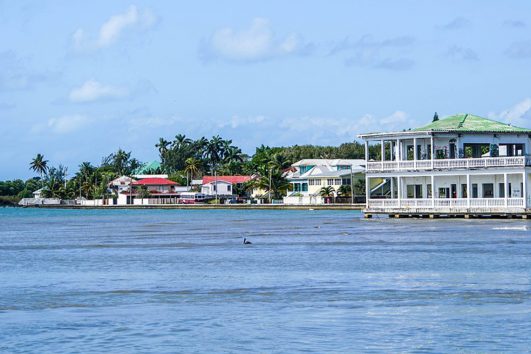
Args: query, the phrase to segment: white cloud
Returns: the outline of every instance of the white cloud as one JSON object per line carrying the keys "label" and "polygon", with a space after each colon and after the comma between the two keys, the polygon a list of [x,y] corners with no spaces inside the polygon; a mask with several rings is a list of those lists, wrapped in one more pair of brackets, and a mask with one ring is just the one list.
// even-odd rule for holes
{"label": "white cloud", "polygon": [[413,120],[403,111],[396,111],[389,115],[382,117],[377,117],[371,114],[366,114],[356,119],[350,118],[303,117],[297,118],[287,118],[282,120],[279,125],[284,134],[288,136],[304,136],[308,138],[308,143],[321,144],[331,144],[336,145],[343,142],[354,140],[358,134],[385,130],[386,131],[399,131],[416,126],[418,124]]}
{"label": "white cloud", "polygon": [[265,117],[261,115],[248,117],[242,117],[235,115],[229,120],[223,121],[218,123],[218,127],[221,128],[227,127],[236,128],[247,125],[254,125],[263,123],[266,119]]}
{"label": "white cloud", "polygon": [[508,109],[499,113],[492,112],[488,114],[488,118],[499,120],[516,126],[527,127],[531,126],[531,98],[526,98]]}
{"label": "white cloud", "polygon": [[129,92],[123,88],[105,85],[95,80],[91,79],[82,84],[80,87],[75,88],[71,91],[69,95],[69,99],[73,102],[88,102],[95,101],[99,99],[112,98],[116,98],[126,96]]}
{"label": "white cloud", "polygon": [[91,38],[84,29],[80,28],[75,31],[73,35],[73,39],[74,47],[81,50],[86,49],[94,49],[108,47],[118,40],[122,33],[128,29],[133,28],[147,29],[153,25],[156,21],[156,16],[148,9],[141,10],[132,4],[126,12],[111,16],[106,22],[102,24],[96,38]]}
{"label": "white cloud", "polygon": [[271,27],[269,21],[263,18],[255,18],[251,24],[250,28],[242,30],[236,30],[232,28],[223,28],[218,30],[206,41],[202,42],[201,54],[204,60],[219,58],[231,61],[235,61],[248,62],[266,60],[271,58],[296,54],[304,54],[311,50],[312,45],[304,41],[299,34],[292,33],[282,38],[278,38]]}
{"label": "white cloud", "polygon": [[57,134],[65,134],[73,132],[78,130],[83,127],[88,123],[88,119],[84,116],[80,115],[68,115],[49,119],[47,123],[47,129]]}

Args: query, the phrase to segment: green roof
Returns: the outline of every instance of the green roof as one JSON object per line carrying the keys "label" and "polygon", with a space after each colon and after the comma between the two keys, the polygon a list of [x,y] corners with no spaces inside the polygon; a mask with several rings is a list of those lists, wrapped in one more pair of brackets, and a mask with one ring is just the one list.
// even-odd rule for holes
{"label": "green roof", "polygon": [[151,162],[143,164],[142,166],[133,171],[133,174],[138,175],[147,174],[147,173],[158,169],[161,167],[161,163],[158,161],[151,161]]}
{"label": "green roof", "polygon": [[517,127],[485,118],[469,114],[459,114],[446,117],[419,128],[413,129],[415,131],[452,132],[479,132],[502,133],[531,133],[531,129]]}

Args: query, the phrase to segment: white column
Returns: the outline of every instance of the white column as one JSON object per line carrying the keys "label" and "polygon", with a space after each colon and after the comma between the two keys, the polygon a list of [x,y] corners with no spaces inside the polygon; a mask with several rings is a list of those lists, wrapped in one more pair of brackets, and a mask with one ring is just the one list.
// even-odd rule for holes
{"label": "white column", "polygon": [[413,152],[414,168],[418,167],[417,166],[417,158],[418,160],[417,151],[417,139],[416,136],[413,140],[414,154]]}
{"label": "white column", "polygon": [[370,180],[368,176],[366,175],[365,181],[366,185],[366,208],[370,207],[369,206],[370,192]]}
{"label": "white column", "polygon": [[434,138],[432,134],[431,136],[431,148],[430,146],[431,152],[430,150],[431,158],[431,162],[432,166],[431,166],[433,170],[434,164],[433,162],[434,158]]}
{"label": "white column", "polygon": [[391,176],[390,181],[391,195],[391,199],[393,199],[395,194],[394,191],[394,178],[392,177]]}
{"label": "white column", "polygon": [[508,182],[507,173],[505,173],[503,174],[504,182],[504,204],[506,208],[508,204]]}
{"label": "white column", "polygon": [[472,191],[471,192],[470,175],[471,174],[467,173],[467,204],[467,208],[470,208],[470,199]]}
{"label": "white column", "polygon": [[[524,172],[522,174],[523,180],[523,184],[522,182],[523,188],[524,206],[524,208],[528,209],[527,208],[527,174],[528,173]],[[525,167],[524,170],[525,172]]]}
{"label": "white column", "polygon": [[382,138],[381,143],[381,161],[383,162],[385,159],[385,150],[384,141]]}
{"label": "white column", "polygon": [[435,185],[435,177],[432,173],[431,178],[431,185],[432,203],[432,207],[435,207],[435,190],[436,192]]}
{"label": "white column", "polygon": [[401,180],[400,176],[397,177],[397,181],[398,199],[398,206],[400,209],[401,205],[401,193],[402,191]]}
{"label": "white column", "polygon": [[400,144],[400,139],[397,139],[396,142],[396,160],[399,161],[401,160],[400,151],[401,153]]}
{"label": "white column", "polygon": [[367,141],[365,141],[365,159],[367,163],[369,160],[369,142]]}

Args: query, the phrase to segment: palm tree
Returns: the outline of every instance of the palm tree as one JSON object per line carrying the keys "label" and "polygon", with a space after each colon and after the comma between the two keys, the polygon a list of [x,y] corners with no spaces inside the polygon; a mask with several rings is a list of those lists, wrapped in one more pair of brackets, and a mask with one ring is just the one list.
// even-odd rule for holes
{"label": "palm tree", "polygon": [[40,174],[41,181],[43,180],[43,176],[48,170],[48,161],[44,159],[44,157],[42,154],[38,153],[35,158],[31,161],[30,165],[30,169]]}
{"label": "palm tree", "polygon": [[169,147],[171,143],[163,138],[159,138],[159,142],[154,146],[157,147],[161,158],[165,155],[168,150],[168,146]]}
{"label": "palm tree", "polygon": [[176,148],[179,149],[185,146],[187,146],[191,144],[192,142],[192,140],[188,138],[183,134],[177,134],[175,137],[174,141],[172,143],[172,148]]}
{"label": "palm tree", "polygon": [[200,169],[201,163],[200,161],[192,157],[191,157],[185,160],[185,171],[187,174],[187,185],[189,185],[188,175],[190,174],[190,179],[193,179],[194,176],[198,174]]}
{"label": "palm tree", "polygon": [[320,196],[327,198],[327,199],[331,197],[332,197],[333,199],[335,190],[334,189],[332,186],[325,186],[327,187],[322,187],[319,192]]}

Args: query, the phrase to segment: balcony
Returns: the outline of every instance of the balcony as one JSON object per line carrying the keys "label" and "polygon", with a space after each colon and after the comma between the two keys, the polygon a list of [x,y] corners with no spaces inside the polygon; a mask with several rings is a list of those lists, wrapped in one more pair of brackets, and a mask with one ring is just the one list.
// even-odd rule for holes
{"label": "balcony", "polygon": [[447,212],[451,213],[458,212],[498,212],[523,211],[525,207],[524,204],[524,198],[472,198],[468,199],[464,198],[455,198],[451,199],[445,198],[426,198],[422,199],[370,199],[367,204],[367,210],[374,212],[405,212],[409,211],[414,212]]}
{"label": "balcony", "polygon": [[368,162],[366,168],[368,173],[375,172],[413,171],[437,170],[446,169],[471,169],[497,167],[523,167],[531,165],[531,160],[529,156],[517,156],[513,157],[497,157],[475,158],[447,159],[419,160],[397,161],[388,161]]}

